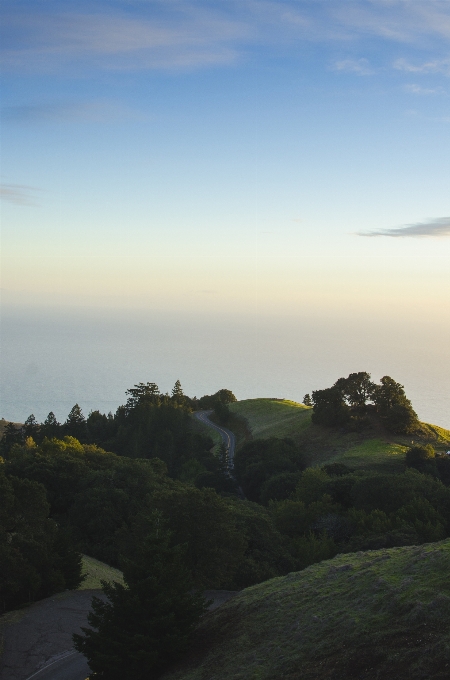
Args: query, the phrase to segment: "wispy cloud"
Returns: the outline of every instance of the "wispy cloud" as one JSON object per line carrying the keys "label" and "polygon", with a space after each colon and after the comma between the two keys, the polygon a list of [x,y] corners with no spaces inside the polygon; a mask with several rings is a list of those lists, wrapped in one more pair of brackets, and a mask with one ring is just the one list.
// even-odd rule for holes
{"label": "wispy cloud", "polygon": [[445,90],[441,87],[431,88],[425,88],[419,85],[415,84],[407,84],[402,87],[405,91],[411,94],[426,96],[427,95],[446,94]]}
{"label": "wispy cloud", "polygon": [[447,0],[370,0],[366,1],[356,0],[355,2],[337,3],[334,10],[336,17],[359,34],[365,33],[379,36],[395,42],[406,43],[414,43],[432,36],[446,39],[450,38],[450,8]]}
{"label": "wispy cloud", "polygon": [[[1,57],[4,69],[39,71],[58,71],[65,68],[98,68],[111,70],[195,68],[231,64],[247,56],[253,48],[274,46],[278,49],[297,49],[300,41],[316,41],[365,45],[370,37],[408,45],[425,44],[436,50],[450,38],[450,3],[446,0],[354,0],[346,2],[332,2],[326,0],[217,0],[213,3],[202,0],[150,0],[131,3],[90,0],[90,4],[72,3],[49,3],[43,0],[24,1],[4,0],[2,25],[5,33]],[[435,72],[448,72],[450,60],[440,57],[416,67],[405,60],[399,60],[396,67],[413,72]],[[346,70],[362,75],[368,75],[369,66],[361,60],[345,59],[337,64],[337,70]],[[78,7],[78,11],[71,11],[70,7]]]}
{"label": "wispy cloud", "polygon": [[338,71],[345,72],[354,73],[358,75],[371,75],[375,72],[370,66],[368,60],[364,58],[356,59],[346,59],[335,62],[332,66],[333,70]]}
{"label": "wispy cloud", "polygon": [[0,198],[8,202],[18,205],[27,206],[36,205],[32,192],[36,191],[36,188],[24,185],[10,184],[0,184]]}
{"label": "wispy cloud", "polygon": [[229,19],[214,12],[185,7],[185,12],[174,4],[171,18],[156,18],[140,17],[111,11],[86,14],[79,13],[37,14],[26,17],[11,15],[5,20],[5,24],[16,37],[13,45],[3,50],[2,61],[4,68],[38,70],[57,70],[66,64],[74,63],[82,66],[88,63],[107,69],[160,68],[185,67],[232,62],[236,56],[235,42],[248,37],[249,27],[236,20]]}
{"label": "wispy cloud", "polygon": [[86,102],[57,102],[29,104],[5,107],[1,110],[1,117],[4,122],[47,122],[62,121],[95,123],[120,122],[124,120],[147,120],[149,116],[117,102],[105,100],[84,101]]}
{"label": "wispy cloud", "polygon": [[359,232],[358,236],[375,237],[381,236],[396,237],[437,237],[450,236],[450,216],[431,220],[427,222],[410,224],[402,227],[365,232]]}
{"label": "wispy cloud", "polygon": [[407,60],[402,58],[395,61],[394,64],[394,68],[398,70],[410,73],[425,74],[436,74],[440,73],[446,75],[450,75],[450,58],[432,60],[424,62],[420,64],[413,64]]}

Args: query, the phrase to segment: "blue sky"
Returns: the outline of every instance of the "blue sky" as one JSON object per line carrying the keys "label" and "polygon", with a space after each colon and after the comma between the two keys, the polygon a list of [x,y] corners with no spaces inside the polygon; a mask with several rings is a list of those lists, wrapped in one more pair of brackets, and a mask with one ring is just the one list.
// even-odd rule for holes
{"label": "blue sky", "polygon": [[338,315],[367,314],[386,318],[402,316],[411,323],[418,313],[448,332],[450,204],[450,6],[449,0],[213,1],[66,2],[5,0],[2,4],[2,273],[2,294],[5,305],[49,305],[187,310],[297,314],[302,309]]}

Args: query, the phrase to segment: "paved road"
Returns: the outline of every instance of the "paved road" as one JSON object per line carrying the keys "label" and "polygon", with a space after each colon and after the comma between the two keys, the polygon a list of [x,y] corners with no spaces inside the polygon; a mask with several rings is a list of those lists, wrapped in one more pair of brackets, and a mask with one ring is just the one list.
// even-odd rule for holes
{"label": "paved road", "polygon": [[211,410],[207,411],[196,411],[193,416],[208,426],[218,431],[221,435],[227,451],[227,466],[230,473],[233,469],[234,465],[235,441],[235,435],[229,430],[211,421],[208,416],[214,411]]}
{"label": "paved road", "polygon": [[27,678],[27,680],[84,680],[89,676],[90,670],[86,658],[80,653],[73,651],[69,651],[65,656],[51,663],[47,666],[36,672]]}

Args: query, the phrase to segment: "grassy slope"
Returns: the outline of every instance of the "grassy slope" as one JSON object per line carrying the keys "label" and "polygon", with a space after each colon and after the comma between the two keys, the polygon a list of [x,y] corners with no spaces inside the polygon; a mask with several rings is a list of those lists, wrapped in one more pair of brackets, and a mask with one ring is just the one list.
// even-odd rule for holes
{"label": "grassy slope", "polygon": [[450,539],[439,543],[339,556],[306,569],[247,589],[204,618],[198,630],[190,656],[176,669],[164,676],[165,680],[335,680],[395,678],[399,680],[448,680],[450,674]]}
{"label": "grassy slope", "polygon": [[310,424],[311,414],[311,409],[303,405],[292,401],[268,399],[250,399],[233,403],[229,405],[230,410],[237,415],[246,419],[254,438],[284,437],[297,434]]}
{"label": "grassy slope", "polygon": [[89,556],[83,555],[82,560],[82,573],[87,575],[87,577],[83,582],[79,588],[79,590],[93,589],[100,589],[102,580],[109,582],[117,581],[118,582],[123,583],[123,579],[122,572],[112,567]]}
{"label": "grassy slope", "polygon": [[[311,465],[320,465],[326,462],[342,462],[353,468],[393,470],[402,471],[404,464],[404,453],[411,444],[411,438],[392,435],[376,425],[364,432],[345,432],[315,425],[311,421],[311,409],[292,401],[267,399],[252,399],[237,402],[230,405],[231,412],[246,419],[250,432],[254,438],[291,437],[303,448]],[[427,424],[422,424],[422,434],[413,437],[417,443],[431,443],[439,450],[446,450],[450,444],[450,430]]]}

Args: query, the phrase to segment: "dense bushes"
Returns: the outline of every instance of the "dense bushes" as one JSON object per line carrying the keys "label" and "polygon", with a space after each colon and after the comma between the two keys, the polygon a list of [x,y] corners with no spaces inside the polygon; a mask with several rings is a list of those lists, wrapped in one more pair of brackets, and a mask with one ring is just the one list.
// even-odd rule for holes
{"label": "dense bushes", "polygon": [[[245,443],[235,454],[235,474],[247,498],[256,502],[267,502],[273,498],[279,499],[289,496],[295,483],[299,478],[299,472],[305,468],[305,463],[301,452],[291,439],[284,439],[270,438],[268,439],[256,439]],[[286,477],[287,472],[290,476]]]}
{"label": "dense bushes", "polygon": [[81,569],[81,555],[71,548],[68,537],[49,516],[49,506],[43,485],[33,481],[5,475],[5,464],[0,464],[0,612],[66,589],[76,588],[82,582]]}
{"label": "dense bushes", "polygon": [[193,581],[198,587],[243,587],[286,572],[294,567],[282,537],[274,526],[272,518],[266,509],[253,503],[234,500],[230,494],[223,498],[210,488],[199,489],[168,477],[164,463],[157,459],[131,459],[106,452],[93,445],[81,444],[71,436],[62,440],[46,440],[39,446],[28,440],[27,445],[13,447],[5,467],[8,473],[46,489],[52,519],[69,532],[77,549],[115,566],[121,566],[123,557],[131,553],[134,544],[145,540],[145,517],[157,509],[167,521],[175,543],[187,543],[186,563]]}
{"label": "dense bushes", "polygon": [[290,539],[290,551],[296,559],[306,564],[306,553],[331,557],[335,553],[404,545],[409,545],[438,540],[450,535],[450,490],[438,480],[414,470],[408,470],[403,474],[359,473],[353,472],[333,478],[323,470],[310,468],[304,471],[294,493],[290,498],[270,504],[269,509],[273,513],[278,530]]}

